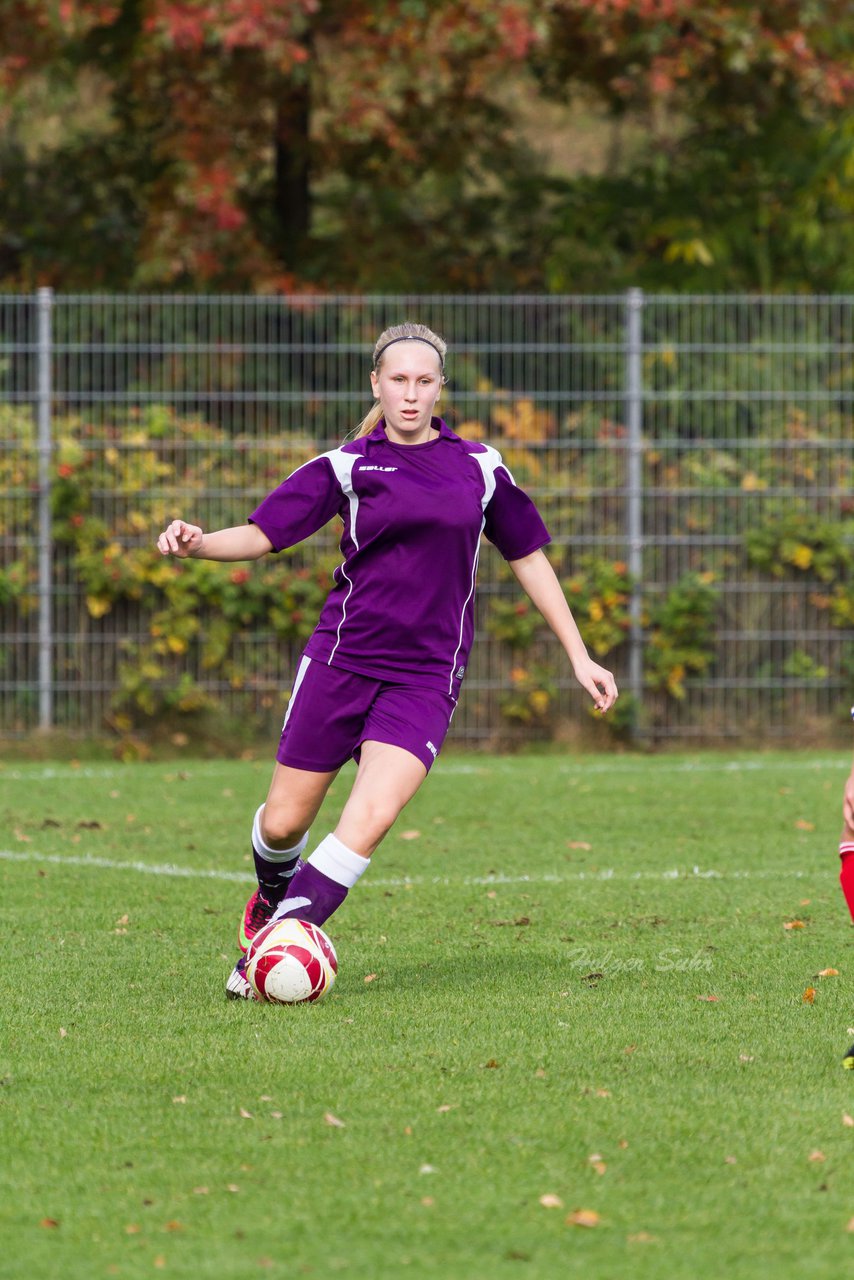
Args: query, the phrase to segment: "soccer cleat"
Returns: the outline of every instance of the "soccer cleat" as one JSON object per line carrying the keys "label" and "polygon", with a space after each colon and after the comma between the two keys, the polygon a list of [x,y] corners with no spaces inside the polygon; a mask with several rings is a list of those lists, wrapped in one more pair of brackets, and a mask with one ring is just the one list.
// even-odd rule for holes
{"label": "soccer cleat", "polygon": [[248,1000],[253,1000],[257,999],[245,975],[245,958],[241,956],[228,978],[226,986],[226,998],[233,1000],[243,999]]}
{"label": "soccer cleat", "polygon": [[264,898],[259,889],[255,891],[246,904],[238,932],[238,946],[242,952],[246,952],[253,937],[269,922],[279,903],[271,902]]}
{"label": "soccer cleat", "polygon": [[842,1064],[845,1069],[854,1070],[854,1045],[853,1043],[843,1058]]}

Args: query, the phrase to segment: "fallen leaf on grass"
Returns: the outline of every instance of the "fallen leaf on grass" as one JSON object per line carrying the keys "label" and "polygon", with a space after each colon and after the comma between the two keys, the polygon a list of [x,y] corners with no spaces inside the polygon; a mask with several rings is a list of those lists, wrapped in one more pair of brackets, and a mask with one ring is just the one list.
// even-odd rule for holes
{"label": "fallen leaf on grass", "polygon": [[41,1220],[39,1224],[41,1228],[51,1229],[58,1228],[60,1224],[59,1221],[52,1218],[46,1217]]}
{"label": "fallen leaf on grass", "polygon": [[177,1220],[171,1220],[164,1225],[164,1230],[168,1232],[179,1232],[184,1230],[183,1224]]}
{"label": "fallen leaf on grass", "polygon": [[651,1243],[658,1242],[658,1237],[644,1231],[643,1231],[627,1236],[628,1243]]}
{"label": "fallen leaf on grass", "polygon": [[197,1195],[205,1195],[209,1194],[209,1188],[206,1186],[200,1186],[193,1188],[193,1193]]}
{"label": "fallen leaf on grass", "polygon": [[737,1158],[732,1155],[726,1155],[725,1158],[725,1163],[729,1165],[735,1165],[737,1162]]}
{"label": "fallen leaf on grass", "polygon": [[442,1104],[437,1109],[437,1113],[441,1114],[449,1112],[458,1104]]}
{"label": "fallen leaf on grass", "polygon": [[571,841],[567,840],[566,844],[568,848],[577,850],[588,851],[592,849],[592,845],[588,842],[584,841]]}
{"label": "fallen leaf on grass", "polygon": [[363,980],[366,984],[371,982],[377,979],[378,975],[377,973],[372,973],[365,975]]}
{"label": "fallen leaf on grass", "polygon": [[493,1058],[492,1058],[482,1065],[486,1069],[495,1069],[500,1067],[500,1062]]}
{"label": "fallen leaf on grass", "polygon": [[61,1039],[66,1037],[68,1033],[64,1027],[59,1027],[59,1036]]}
{"label": "fallen leaf on grass", "polygon": [[719,1002],[720,998],[715,995],[698,995],[696,998],[697,1000],[705,1002]]}
{"label": "fallen leaf on grass", "polygon": [[420,1174],[424,1175],[436,1173],[437,1171],[436,1167],[426,1163],[420,1166],[419,1171]]}
{"label": "fallen leaf on grass", "polygon": [[226,1188],[229,1192],[234,1193],[238,1193],[240,1189],[238,1185],[234,1184],[227,1184]]}
{"label": "fallen leaf on grass", "polygon": [[186,1095],[177,1095],[172,1098],[173,1104],[184,1104],[188,1101]]}
{"label": "fallen leaf on grass", "polygon": [[806,820],[800,819],[794,823],[796,829],[804,831],[815,831],[815,824]]}
{"label": "fallen leaf on grass", "polygon": [[803,993],[802,998],[802,1002],[812,1004],[815,1002],[816,990],[813,986],[808,986]]}
{"label": "fallen leaf on grass", "polygon": [[253,1119],[255,1117],[249,1111],[241,1107],[239,1111],[241,1118],[249,1119]]}
{"label": "fallen leaf on grass", "polygon": [[154,1259],[153,1265],[157,1269],[165,1269],[166,1265],[166,1259],[164,1255],[157,1255]]}
{"label": "fallen leaf on grass", "polygon": [[813,1150],[808,1157],[809,1162],[816,1163],[823,1163],[826,1159],[825,1154],[819,1150]]}
{"label": "fallen leaf on grass", "polygon": [[412,829],[400,833],[400,838],[407,841],[420,838],[421,834],[419,830]]}
{"label": "fallen leaf on grass", "polygon": [[129,1235],[133,1235],[141,1233],[141,1225],[134,1223],[132,1223],[125,1226],[125,1233]]}
{"label": "fallen leaf on grass", "polygon": [[839,976],[839,971],[834,968],[826,968],[818,972],[816,976],[820,978],[835,976]]}
{"label": "fallen leaf on grass", "polygon": [[434,1206],[435,1202],[434,1198],[429,1196],[423,1196],[420,1201],[421,1205],[425,1207],[430,1207]]}
{"label": "fallen leaf on grass", "polygon": [[341,1128],[346,1127],[346,1123],[328,1111],[324,1113],[324,1122],[331,1127]]}
{"label": "fallen leaf on grass", "polygon": [[593,1153],[588,1158],[588,1163],[593,1170],[600,1176],[606,1172],[607,1166],[599,1153]]}
{"label": "fallen leaf on grass", "polygon": [[783,923],[783,928],[787,930],[792,930],[806,928],[804,921],[797,919],[796,919]]}
{"label": "fallen leaf on grass", "polygon": [[539,1204],[543,1207],[550,1209],[563,1207],[563,1202],[560,1197],[554,1194],[546,1193],[539,1198]]}
{"label": "fallen leaf on grass", "polygon": [[567,1225],[588,1228],[592,1228],[598,1226],[601,1220],[598,1212],[590,1209],[578,1209],[571,1212],[567,1217],[565,1221]]}
{"label": "fallen leaf on grass", "polygon": [[846,1231],[850,1233],[854,1233],[854,1216],[848,1222],[846,1226]]}

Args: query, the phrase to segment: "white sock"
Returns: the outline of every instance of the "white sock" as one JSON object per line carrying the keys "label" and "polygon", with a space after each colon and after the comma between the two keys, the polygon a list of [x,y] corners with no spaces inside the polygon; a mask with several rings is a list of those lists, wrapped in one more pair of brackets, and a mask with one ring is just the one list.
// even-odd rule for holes
{"label": "white sock", "polygon": [[308,832],[292,847],[284,850],[274,849],[265,842],[261,833],[261,816],[265,807],[262,803],[256,812],[253,823],[252,834],[252,843],[255,851],[267,861],[274,863],[294,861],[303,852],[307,845],[309,836]]}
{"label": "white sock", "polygon": [[333,881],[349,889],[355,885],[370,864],[370,859],[362,856],[351,850],[333,834],[329,834],[320,843],[307,860],[309,864]]}

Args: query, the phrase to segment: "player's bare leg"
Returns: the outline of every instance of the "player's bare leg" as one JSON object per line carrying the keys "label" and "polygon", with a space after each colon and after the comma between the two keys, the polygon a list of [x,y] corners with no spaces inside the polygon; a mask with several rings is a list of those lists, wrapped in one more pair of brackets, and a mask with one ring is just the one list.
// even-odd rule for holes
{"label": "player's bare leg", "polygon": [[368,741],[362,744],[357,777],[334,832],[321,841],[290,886],[273,919],[298,916],[321,926],[341,904],[368,866],[370,857],[428,774],[425,765],[409,751],[391,744]]}
{"label": "player's bare leg", "polygon": [[367,858],[371,856],[428,775],[424,764],[410,752],[397,746],[373,741],[363,743],[357,776],[334,833],[349,848]]}
{"label": "player's bare leg", "polygon": [[302,866],[300,856],[306,847],[309,829],[338,771],[318,772],[293,768],[276,762],[266,801],[255,814],[252,836],[253,858],[259,886],[245,905],[238,935],[240,949],[245,952],[253,936],[268,923],[273,913],[284,897],[293,878]]}

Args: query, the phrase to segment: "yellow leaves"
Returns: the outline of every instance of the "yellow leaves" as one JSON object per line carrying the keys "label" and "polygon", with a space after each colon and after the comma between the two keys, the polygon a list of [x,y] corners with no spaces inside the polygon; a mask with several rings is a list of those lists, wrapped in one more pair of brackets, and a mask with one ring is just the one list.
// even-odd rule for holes
{"label": "yellow leaves", "polygon": [[813,1004],[815,1000],[816,990],[813,986],[808,986],[803,993],[802,998],[803,1003]]}
{"label": "yellow leaves", "polygon": [[784,923],[782,927],[786,930],[796,930],[806,928],[805,922],[799,919],[794,919]]}
{"label": "yellow leaves", "polygon": [[109,613],[112,607],[112,601],[104,596],[86,595],[86,607],[91,617],[98,619]]}
{"label": "yellow leaves", "polygon": [[839,971],[834,968],[826,968],[818,972],[817,977],[820,978],[839,976]]}
{"label": "yellow leaves", "polygon": [[806,544],[802,543],[796,545],[791,551],[788,557],[789,561],[796,567],[803,570],[809,569],[813,561],[813,549]]}
{"label": "yellow leaves", "polygon": [[572,1211],[565,1219],[566,1225],[571,1226],[588,1229],[597,1227],[601,1221],[601,1216],[597,1211],[585,1208],[581,1208]]}
{"label": "yellow leaves", "polygon": [[554,414],[546,410],[538,409],[531,399],[522,399],[509,406],[492,405],[492,419],[506,438],[532,443],[544,441],[555,434],[557,425]]}

